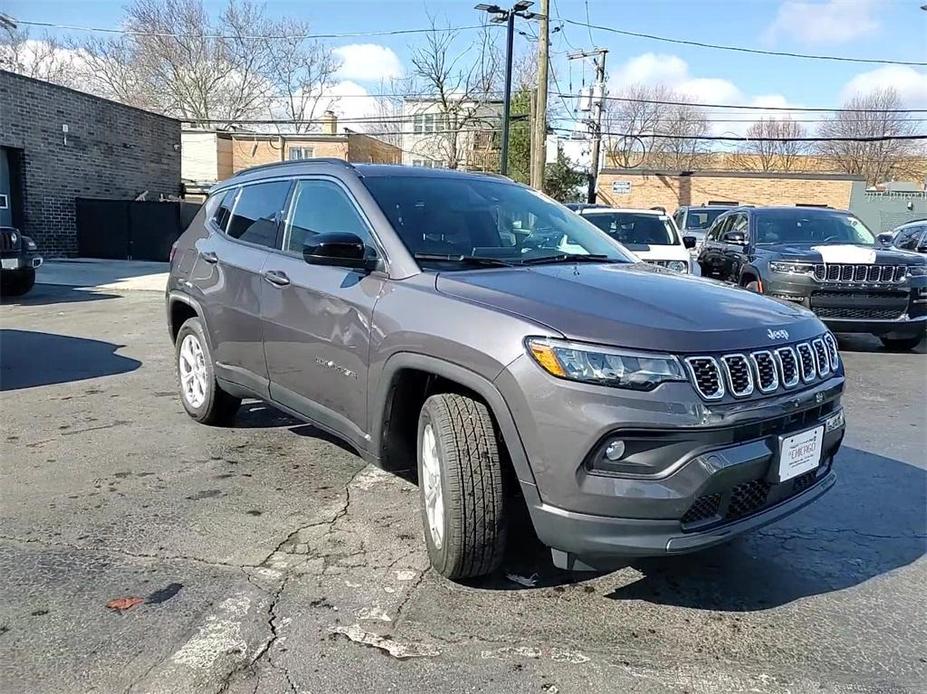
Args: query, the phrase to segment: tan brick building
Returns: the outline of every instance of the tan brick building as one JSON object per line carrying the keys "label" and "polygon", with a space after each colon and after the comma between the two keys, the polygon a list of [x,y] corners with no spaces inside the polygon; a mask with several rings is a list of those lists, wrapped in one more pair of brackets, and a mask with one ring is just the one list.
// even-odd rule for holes
{"label": "tan brick building", "polygon": [[681,173],[677,170],[605,169],[599,174],[597,189],[598,202],[618,207],[648,208],[661,205],[671,214],[678,206],[725,202],[758,205],[790,205],[803,204],[824,205],[844,209],[849,207],[854,190],[861,191],[865,189],[865,181],[860,177],[836,173],[806,172],[698,171]]}
{"label": "tan brick building", "polygon": [[182,177],[188,197],[199,197],[211,185],[249,167],[280,161],[309,158],[328,157],[358,163],[397,164],[401,162],[401,150],[392,144],[365,134],[344,129],[341,133],[337,133],[337,119],[330,115],[324,124],[322,133],[279,134],[233,131],[206,131],[199,129],[186,129],[182,131]]}

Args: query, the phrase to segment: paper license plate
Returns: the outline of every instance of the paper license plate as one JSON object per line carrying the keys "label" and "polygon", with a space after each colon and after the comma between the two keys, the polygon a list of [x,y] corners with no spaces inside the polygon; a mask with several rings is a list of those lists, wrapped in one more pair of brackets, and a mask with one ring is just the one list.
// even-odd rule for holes
{"label": "paper license plate", "polygon": [[779,462],[779,481],[785,481],[814,469],[820,464],[824,431],[824,426],[819,426],[813,429],[790,436],[781,439]]}
{"label": "paper license plate", "polygon": [[10,269],[14,270],[19,268],[19,258],[5,258],[0,260],[0,266],[3,269]]}

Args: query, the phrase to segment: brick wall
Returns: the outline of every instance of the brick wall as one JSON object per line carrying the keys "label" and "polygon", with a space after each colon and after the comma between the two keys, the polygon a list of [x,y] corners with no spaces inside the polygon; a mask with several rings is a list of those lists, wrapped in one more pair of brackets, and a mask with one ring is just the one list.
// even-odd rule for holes
{"label": "brick wall", "polygon": [[[687,177],[667,172],[651,172],[604,170],[598,178],[598,194],[599,202],[619,207],[647,208],[660,205],[671,213],[679,206],[703,204],[713,201],[729,201],[743,204],[772,205],[820,204],[843,209],[848,208],[854,186],[863,185],[862,180],[840,174],[794,173],[790,174],[718,173],[700,172]],[[626,193],[614,193],[612,187],[614,182],[630,183],[630,191]]]}
{"label": "brick wall", "polygon": [[330,157],[348,160],[348,138],[343,136],[287,137],[282,144],[279,137],[256,136],[242,134],[231,136],[231,157],[233,174],[249,167],[288,160],[290,147],[308,147],[312,149],[313,157]]}
{"label": "brick wall", "polygon": [[[180,194],[180,122],[175,120],[38,80],[0,70],[0,146],[13,148],[22,154],[22,201],[25,233],[33,237],[46,257],[74,255],[76,251],[75,197],[131,199],[147,190],[149,201],[162,194],[175,196]],[[62,125],[68,125],[68,134],[62,132]]]}
{"label": "brick wall", "polygon": [[376,138],[358,133],[350,133],[348,137],[348,161],[358,163],[400,164],[402,159],[400,148]]}

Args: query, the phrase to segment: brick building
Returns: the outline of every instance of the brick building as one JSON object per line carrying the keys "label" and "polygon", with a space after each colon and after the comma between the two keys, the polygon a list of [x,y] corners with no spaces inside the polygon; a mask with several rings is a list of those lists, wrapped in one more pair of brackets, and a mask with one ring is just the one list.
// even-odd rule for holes
{"label": "brick building", "polygon": [[714,201],[759,205],[824,205],[844,209],[849,208],[853,197],[865,190],[865,182],[862,177],[836,173],[808,172],[787,172],[713,171],[682,172],[669,170],[605,169],[599,174],[597,193],[599,202],[619,207],[647,208],[661,206],[671,213],[679,206],[705,204]]}
{"label": "brick building", "polygon": [[401,163],[401,152],[399,148],[375,137],[345,129],[341,133],[337,133],[337,118],[329,112],[323,120],[322,132],[306,133],[260,133],[236,131],[217,131],[197,129],[184,129],[182,133],[182,174],[186,197],[198,197],[213,184],[249,167],[280,161],[317,157],[339,158],[350,162],[396,164]]}
{"label": "brick building", "polygon": [[6,201],[6,219],[35,240],[46,257],[73,255],[77,252],[75,199],[79,197],[132,199],[145,192],[148,200],[180,193],[180,121],[57,85],[0,70],[0,207]]}

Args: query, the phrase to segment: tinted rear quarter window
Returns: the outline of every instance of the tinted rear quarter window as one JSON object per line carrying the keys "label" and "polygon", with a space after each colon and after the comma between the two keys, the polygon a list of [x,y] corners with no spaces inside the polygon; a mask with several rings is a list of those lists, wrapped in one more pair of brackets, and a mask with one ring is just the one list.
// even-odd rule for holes
{"label": "tinted rear quarter window", "polygon": [[290,185],[290,181],[271,181],[242,187],[235,205],[226,232],[230,237],[244,241],[269,247],[275,247],[277,223],[285,204]]}

